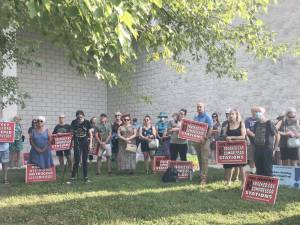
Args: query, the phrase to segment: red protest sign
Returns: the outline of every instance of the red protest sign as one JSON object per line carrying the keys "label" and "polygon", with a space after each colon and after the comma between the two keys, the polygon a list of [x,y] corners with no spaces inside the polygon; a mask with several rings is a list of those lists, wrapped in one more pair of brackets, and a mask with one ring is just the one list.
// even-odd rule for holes
{"label": "red protest sign", "polygon": [[255,175],[251,174],[246,177],[246,179],[241,198],[244,200],[263,202],[271,204],[275,204],[276,199],[278,190],[279,179],[276,177],[271,177]]}
{"label": "red protest sign", "polygon": [[29,159],[29,153],[27,152],[25,153],[23,153],[23,165],[27,165],[27,163]]}
{"label": "red protest sign", "polygon": [[183,119],[181,123],[181,127],[180,128],[178,137],[182,139],[185,139],[191,141],[198,142],[200,141],[202,137],[206,136],[206,135],[208,128],[208,124],[186,119]]}
{"label": "red protest sign", "polygon": [[89,150],[89,155],[93,155],[98,156],[100,148],[100,145],[98,144],[94,144],[92,149]]}
{"label": "red protest sign", "polygon": [[0,122],[0,142],[11,143],[15,142],[14,141],[15,129],[15,123],[13,122]]}
{"label": "red protest sign", "polygon": [[178,179],[190,179],[190,177],[193,172],[193,162],[191,161],[173,161],[169,160],[168,168],[169,167],[173,167],[177,169],[178,173]]}
{"label": "red protest sign", "polygon": [[51,145],[51,149],[54,151],[60,151],[67,150],[71,148],[72,138],[72,134],[70,133],[65,133],[63,134],[54,134],[52,135],[54,143]]}
{"label": "red protest sign", "polygon": [[152,170],[155,172],[163,172],[167,170],[168,169],[169,157],[165,156],[155,156],[153,157]]}
{"label": "red protest sign", "polygon": [[235,141],[229,141],[231,142],[225,141],[216,141],[216,159],[217,163],[222,164],[246,164],[247,162],[247,146],[246,141],[242,140],[241,141],[237,140]]}
{"label": "red protest sign", "polygon": [[32,164],[27,164],[26,169],[26,173],[25,182],[28,183],[37,182],[52,181],[56,180],[56,173],[55,166],[50,167],[52,168],[42,169]]}

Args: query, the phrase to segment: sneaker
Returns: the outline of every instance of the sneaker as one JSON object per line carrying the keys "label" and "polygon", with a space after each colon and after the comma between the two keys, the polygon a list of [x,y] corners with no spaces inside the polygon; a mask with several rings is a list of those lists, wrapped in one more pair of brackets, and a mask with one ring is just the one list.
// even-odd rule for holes
{"label": "sneaker", "polygon": [[91,179],[90,181],[88,177],[87,177],[85,178],[84,179],[84,183],[91,183]]}
{"label": "sneaker", "polygon": [[74,178],[70,178],[69,181],[65,182],[70,185],[74,184],[75,179]]}

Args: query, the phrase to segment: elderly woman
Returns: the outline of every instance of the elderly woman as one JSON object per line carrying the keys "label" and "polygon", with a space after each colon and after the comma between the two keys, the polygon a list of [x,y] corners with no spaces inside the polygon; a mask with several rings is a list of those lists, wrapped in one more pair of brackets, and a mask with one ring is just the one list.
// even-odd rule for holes
{"label": "elderly woman", "polygon": [[47,168],[51,168],[54,164],[53,163],[51,152],[51,134],[48,129],[47,130],[44,126],[45,122],[45,117],[41,116],[39,116],[36,120],[36,128],[33,129],[30,135],[30,140],[31,148],[29,156],[28,164],[33,164],[43,169]]}
{"label": "elderly woman", "polygon": [[[230,111],[227,125],[223,128],[224,130],[223,132],[226,136],[226,141],[241,140],[245,140],[246,134],[246,129],[244,124],[241,118],[240,113],[235,109],[230,110]],[[241,177],[242,182],[241,187],[243,187],[245,179],[245,172],[243,168],[246,164],[224,164],[225,174],[224,173],[225,180],[225,184],[230,186],[233,172],[233,168],[239,167],[240,171]]]}
{"label": "elderly woman", "polygon": [[279,143],[281,155],[282,164],[285,165],[293,166],[297,166],[297,162],[299,159],[298,153],[299,147],[289,147],[288,144],[288,139],[291,138],[299,136],[300,127],[299,126],[299,120],[296,119],[296,112],[295,108],[288,108],[286,111],[284,118],[276,124],[276,128],[278,129],[280,136],[280,143]]}
{"label": "elderly woman", "polygon": [[131,122],[131,118],[129,114],[127,114],[122,116],[123,125],[121,125],[118,129],[118,141],[119,141],[118,145],[119,149],[118,156],[118,164],[119,164],[118,168],[120,171],[127,172],[131,174],[135,171],[136,167],[136,142],[135,144],[137,132],[135,128],[132,126]]}
{"label": "elderly woman", "polygon": [[22,128],[20,123],[21,119],[18,115],[13,118],[13,122],[15,122],[15,137],[14,141],[10,146],[11,162],[11,166],[14,167],[19,167],[20,158],[20,154],[23,149],[22,129]]}

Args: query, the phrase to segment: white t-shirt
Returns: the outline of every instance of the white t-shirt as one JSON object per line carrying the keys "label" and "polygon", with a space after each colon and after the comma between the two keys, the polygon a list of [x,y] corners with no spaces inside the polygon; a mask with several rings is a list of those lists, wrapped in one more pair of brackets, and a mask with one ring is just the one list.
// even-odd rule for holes
{"label": "white t-shirt", "polygon": [[[0,151],[8,151],[9,149],[9,143],[4,143],[0,142]],[[0,122],[6,122],[8,121],[2,118],[0,118]]]}

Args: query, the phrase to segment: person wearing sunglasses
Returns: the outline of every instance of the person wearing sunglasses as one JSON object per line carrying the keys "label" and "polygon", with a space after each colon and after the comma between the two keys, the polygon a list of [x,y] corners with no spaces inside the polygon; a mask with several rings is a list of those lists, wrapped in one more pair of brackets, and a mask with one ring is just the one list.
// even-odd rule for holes
{"label": "person wearing sunglasses", "polygon": [[122,120],[123,122],[122,126],[120,126],[118,130],[119,144],[118,161],[119,165],[118,167],[120,172],[125,172],[130,174],[134,173],[134,172],[136,168],[136,150],[129,151],[128,148],[128,144],[137,146],[135,142],[136,138],[137,131],[133,126],[132,127],[130,114],[127,114],[122,116]]}
{"label": "person wearing sunglasses", "polygon": [[218,114],[215,111],[212,115],[213,122],[212,131],[210,139],[210,150],[211,148],[210,155],[210,159],[211,159],[214,164],[215,162],[215,157],[216,145],[216,141],[220,135],[221,129],[221,125],[220,123]]}
{"label": "person wearing sunglasses", "polygon": [[90,121],[85,119],[83,110],[78,110],[76,113],[76,119],[72,121],[71,125],[72,133],[73,131],[74,151],[74,155],[75,163],[74,161],[71,177],[67,184],[73,184],[75,180],[75,177],[78,173],[78,169],[81,158],[82,160],[82,164],[84,180],[85,183],[89,183],[90,181],[88,177],[88,155],[89,151],[92,147],[93,140],[93,136],[92,127]]}
{"label": "person wearing sunglasses", "polygon": [[51,140],[52,138],[51,134],[47,128],[45,128],[45,117],[43,116],[39,116],[36,120],[36,128],[33,129],[31,134],[30,135],[30,139],[31,151],[30,149],[28,164],[33,164],[41,168],[42,169],[50,168],[54,165],[51,152]]}
{"label": "person wearing sunglasses", "polygon": [[[115,161],[119,160],[118,159],[117,155],[119,150],[118,143],[118,130],[122,123],[121,116],[122,118],[122,113],[120,112],[116,112],[115,115],[115,120],[112,124],[111,127],[112,135],[111,139],[112,155],[111,160],[112,158],[112,162]],[[120,168],[118,167],[119,165],[118,161],[117,163],[118,171]]]}
{"label": "person wearing sunglasses", "polygon": [[155,153],[155,149],[151,149],[149,146],[149,143],[154,140],[156,139],[156,133],[157,133],[155,128],[151,123],[151,117],[148,115],[147,114],[144,118],[144,122],[142,127],[139,131],[139,135],[141,140],[141,151],[143,152],[144,160],[144,167],[147,175],[148,174],[150,173],[150,165],[152,165],[153,157]]}

